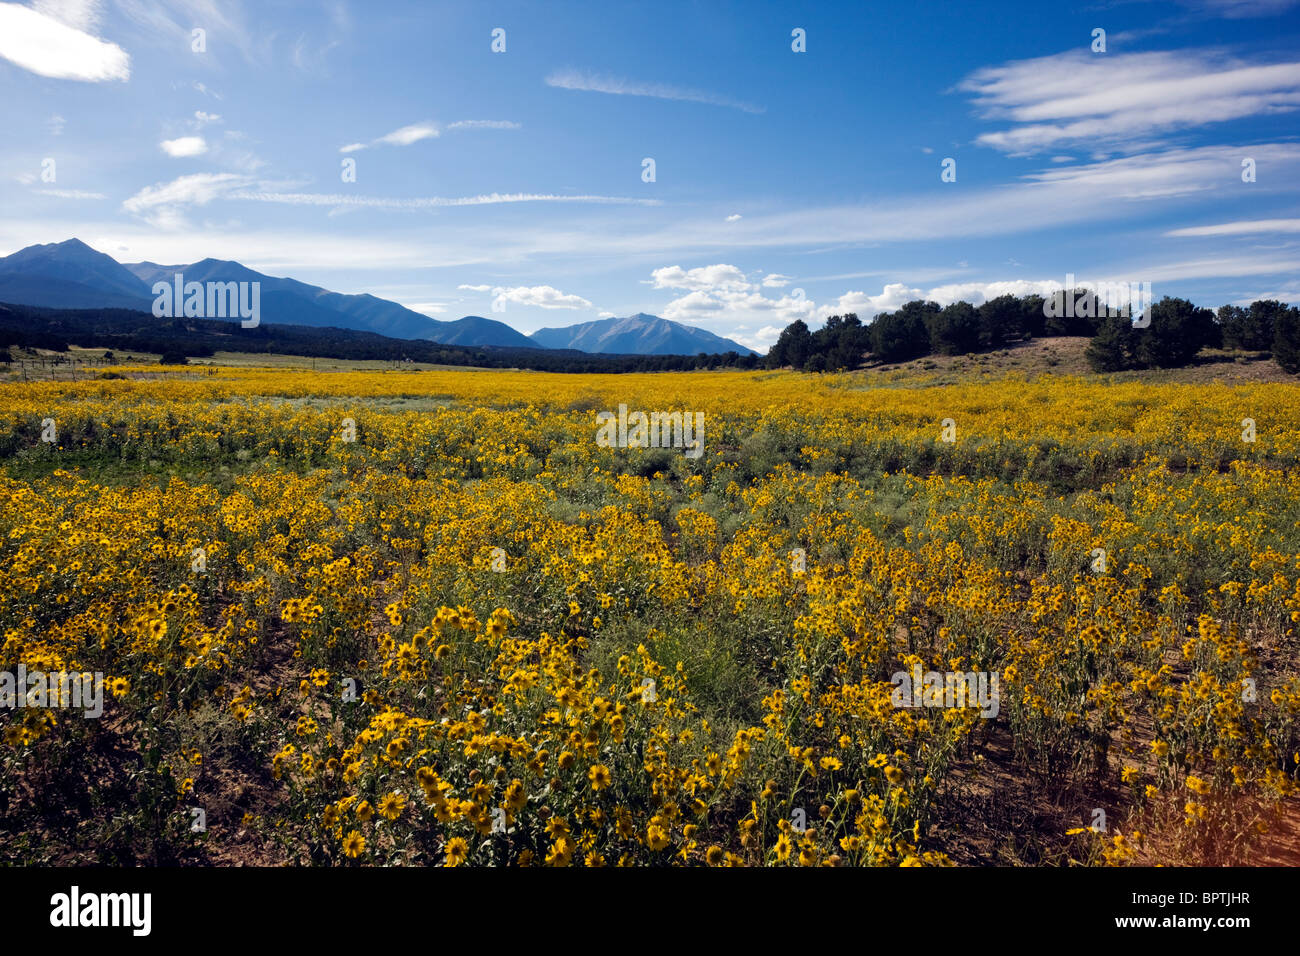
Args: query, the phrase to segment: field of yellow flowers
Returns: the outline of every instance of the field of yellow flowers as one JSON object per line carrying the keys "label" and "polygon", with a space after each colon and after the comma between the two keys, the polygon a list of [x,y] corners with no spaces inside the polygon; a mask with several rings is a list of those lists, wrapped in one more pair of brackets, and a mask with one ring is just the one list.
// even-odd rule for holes
{"label": "field of yellow flowers", "polygon": [[[1300,389],[1287,385],[1158,385],[1064,378],[951,385],[789,373],[713,372],[610,376],[481,371],[370,372],[216,369],[166,376],[0,386],[0,671],[103,673],[103,717],[39,705],[0,710],[0,858],[7,863],[250,863],[564,866],[1248,863],[1262,858],[1294,812],[1300,730]],[[991,720],[972,707],[895,707],[891,675],[914,668],[999,674],[1000,710]],[[704,413],[703,452],[598,444],[597,413],[618,408]]]}

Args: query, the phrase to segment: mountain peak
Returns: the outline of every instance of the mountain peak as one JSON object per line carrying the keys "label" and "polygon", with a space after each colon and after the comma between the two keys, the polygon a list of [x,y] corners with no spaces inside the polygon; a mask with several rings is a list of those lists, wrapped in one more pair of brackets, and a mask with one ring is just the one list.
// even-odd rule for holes
{"label": "mountain peak", "polygon": [[704,330],[645,313],[639,313],[622,318],[613,317],[561,328],[540,329],[530,336],[531,341],[542,347],[572,349],[593,353],[616,354],[693,355],[700,353],[717,354],[734,351],[742,355],[751,354],[751,350],[735,342]]}
{"label": "mountain peak", "polygon": [[92,308],[117,307],[150,311],[154,282],[171,282],[178,271],[189,282],[258,281],[264,323],[370,331],[391,337],[476,347],[572,349],[592,353],[635,355],[682,355],[735,353],[752,354],[748,348],[707,331],[642,312],[622,318],[613,317],[556,329],[542,329],[528,336],[495,319],[472,315],[453,321],[440,320],[371,294],[342,294],[293,279],[268,276],[238,262],[210,257],[181,266],[142,262],[125,265],[74,237],[59,243],[30,246],[0,260],[0,301],[57,308]]}
{"label": "mountain peak", "polygon": [[0,275],[7,277],[5,295],[18,304],[76,308],[94,306],[133,307],[149,298],[149,290],[140,279],[111,257],[94,249],[76,237],[57,243],[32,245],[0,259]]}

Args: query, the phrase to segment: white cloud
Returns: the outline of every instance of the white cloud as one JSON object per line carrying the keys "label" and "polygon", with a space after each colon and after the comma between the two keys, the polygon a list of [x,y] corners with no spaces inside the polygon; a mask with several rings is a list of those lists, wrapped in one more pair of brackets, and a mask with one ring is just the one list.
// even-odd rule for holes
{"label": "white cloud", "polygon": [[351,143],[340,148],[340,153],[349,153],[365,149],[367,144],[361,143]]}
{"label": "white cloud", "polygon": [[762,286],[766,288],[780,288],[787,285],[792,281],[791,277],[775,273],[766,275],[762,281]]}
{"label": "white cloud", "polygon": [[194,112],[194,117],[199,126],[207,124],[220,122],[222,117],[218,114],[208,113],[202,110],[198,110]]}
{"label": "white cloud", "polygon": [[881,293],[874,295],[861,291],[850,291],[842,295],[832,304],[823,305],[815,311],[821,321],[832,315],[854,313],[864,322],[869,322],[877,313],[893,311],[913,300],[936,301],[941,307],[961,300],[977,306],[991,299],[1010,294],[1019,297],[1035,294],[1047,296],[1064,287],[1064,280],[1018,280],[955,283],[932,287],[926,290],[901,283],[889,283],[883,286]]}
{"label": "white cloud", "polygon": [[538,307],[549,310],[590,308],[593,304],[578,295],[566,294],[550,286],[543,286],[496,287],[491,290],[494,297],[492,305],[493,312],[504,312],[507,303]]}
{"label": "white cloud", "polygon": [[1170,237],[1199,237],[1286,233],[1300,233],[1300,219],[1269,219],[1271,220],[1239,221],[1206,226],[1181,228],[1165,232],[1164,235]]}
{"label": "white cloud", "polygon": [[715,288],[716,289],[694,291],[669,302],[662,312],[663,317],[670,320],[693,323],[771,323],[779,321],[783,326],[800,318],[808,319],[813,314],[814,304],[811,300],[786,296],[776,299],[767,298],[755,291]]}
{"label": "white cloud", "polygon": [[862,321],[867,321],[877,313],[894,310],[909,301],[927,298],[920,289],[912,288],[902,283],[890,283],[885,285],[879,295],[871,295],[863,291],[849,291],[840,296],[835,303],[822,306],[816,312],[817,316],[823,320],[830,315],[852,313],[857,314]]}
{"label": "white cloud", "polygon": [[471,291],[481,293],[490,291],[492,287],[488,285],[476,285],[461,284],[457,288],[464,291]]}
{"label": "white cloud", "polygon": [[[1058,279],[1037,280],[1021,279],[951,283],[925,289],[901,283],[887,283],[876,296],[860,290],[847,292],[835,301],[818,307],[815,313],[817,319],[823,321],[831,315],[853,313],[866,323],[879,313],[894,311],[912,300],[934,301],[942,307],[961,300],[975,306],[1004,295],[1023,297],[1035,294],[1047,297],[1064,288],[1066,282]],[[1100,283],[1147,282],[1157,285],[1163,282],[1293,274],[1300,266],[1300,253],[1272,257],[1244,256],[1232,258],[1212,257],[1187,261],[1126,267],[1124,275],[1104,268],[1075,276],[1075,288],[1096,288]],[[1158,287],[1152,290],[1156,299],[1161,295]]]}
{"label": "white cloud", "polygon": [[636,81],[608,75],[601,75],[573,70],[563,70],[552,73],[545,79],[546,85],[564,89],[694,102],[731,108],[750,113],[761,113],[765,111],[763,107],[736,100],[726,95],[658,83]]}
{"label": "white cloud", "polygon": [[740,290],[748,290],[751,286],[743,271],[734,265],[717,264],[684,271],[680,266],[663,267],[652,271],[652,284],[655,289],[666,289],[708,290],[713,289]]}
{"label": "white cloud", "polygon": [[725,337],[727,337],[754,351],[761,353],[766,352],[778,339],[784,328],[783,326],[765,326],[752,335],[733,333]]}
{"label": "white cloud", "polygon": [[446,311],[446,305],[439,303],[406,303],[405,307],[410,309],[430,316],[444,314]]}
{"label": "white cloud", "polygon": [[743,218],[741,214],[733,214],[726,217],[726,222],[733,222],[738,221]]}
{"label": "white cloud", "polygon": [[181,158],[197,156],[206,153],[208,149],[207,144],[203,137],[197,136],[188,136],[175,139],[162,141],[159,145],[162,150],[172,157]]}
{"label": "white cloud", "polygon": [[1134,148],[1158,133],[1268,113],[1287,112],[1300,107],[1300,61],[1255,64],[1210,51],[1182,50],[1096,56],[1086,49],[980,69],[963,81],[958,89],[975,95],[975,105],[983,118],[1010,120],[1015,126],[979,136],[977,142],[1016,155],[1030,154],[1065,144],[1107,145]]}
{"label": "white cloud", "polygon": [[612,318],[615,317],[615,313],[607,311],[602,311],[598,313],[598,319]]}
{"label": "white cloud", "polygon": [[[45,77],[95,82],[128,79],[130,74],[130,56],[115,44],[98,39],[77,26],[69,25],[68,19],[87,27],[94,25],[93,4],[46,4],[43,9],[34,9],[10,3],[0,3],[0,56],[27,70]],[[57,10],[61,19],[47,12]]]}
{"label": "white cloud", "polygon": [[428,138],[436,138],[440,133],[435,125],[428,123],[423,123],[405,126],[376,139],[375,144],[406,146]]}
{"label": "white cloud", "polygon": [[46,126],[51,135],[56,136],[62,135],[66,122],[63,116],[57,114],[53,114],[46,120]]}

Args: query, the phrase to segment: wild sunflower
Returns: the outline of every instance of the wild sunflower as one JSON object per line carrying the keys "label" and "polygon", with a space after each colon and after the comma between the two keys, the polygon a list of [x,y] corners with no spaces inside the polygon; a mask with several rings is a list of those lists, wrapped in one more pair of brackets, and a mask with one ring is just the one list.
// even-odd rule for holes
{"label": "wild sunflower", "polygon": [[775,854],[778,862],[784,862],[789,859],[793,848],[791,839],[787,833],[781,833],[779,836],[775,845]]}
{"label": "wild sunflower", "polygon": [[380,799],[378,810],[380,816],[390,821],[395,821],[401,814],[405,807],[406,801],[404,796],[396,792],[390,792]]}
{"label": "wild sunflower", "polygon": [[452,837],[444,846],[445,859],[444,866],[453,867],[461,865],[467,859],[469,850],[467,842],[462,837]]}
{"label": "wild sunflower", "polygon": [[355,830],[351,830],[343,840],[343,852],[350,858],[356,858],[364,852],[366,847],[366,841],[363,835]]}

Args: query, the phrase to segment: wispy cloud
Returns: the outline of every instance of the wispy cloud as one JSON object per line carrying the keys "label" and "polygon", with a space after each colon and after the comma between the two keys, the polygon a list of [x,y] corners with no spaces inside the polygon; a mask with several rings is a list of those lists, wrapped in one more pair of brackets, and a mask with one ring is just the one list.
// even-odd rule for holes
{"label": "wispy cloud", "polygon": [[975,96],[975,107],[985,119],[1012,121],[1012,127],[978,136],[977,142],[1011,154],[1025,155],[1069,145],[1133,146],[1160,133],[1263,114],[1293,111],[1300,106],[1300,61],[1265,64],[1250,63],[1213,51],[1182,50],[1098,56],[1086,51],[1074,51],[982,69],[965,79],[957,88]]}
{"label": "wispy cloud", "polygon": [[35,194],[48,197],[81,200],[102,200],[106,198],[104,194],[90,191],[49,188],[31,190]]}
{"label": "wispy cloud", "polygon": [[96,29],[102,16],[102,0],[33,0],[30,6],[42,14],[53,18],[75,29],[90,32]]}
{"label": "wispy cloud", "polygon": [[[113,43],[101,40],[82,29],[41,10],[10,3],[0,3],[0,56],[27,70],[45,77],[93,82],[128,80],[130,73],[130,57],[122,48]],[[47,4],[44,9],[57,11],[75,22],[90,26],[95,18],[82,9],[78,14],[70,5]],[[86,4],[85,8],[95,9],[95,4]]]}
{"label": "wispy cloud", "polygon": [[402,127],[366,143],[358,142],[346,145],[340,148],[340,153],[350,153],[371,147],[384,145],[407,146],[425,139],[436,138],[440,135],[440,131],[436,124],[423,122]]}
{"label": "wispy cloud", "polygon": [[439,137],[443,131],[480,130],[512,130],[521,128],[521,124],[513,121],[495,120],[460,120],[443,127],[431,122],[424,122],[405,126],[369,142],[356,142],[340,147],[340,153],[351,153],[375,146],[388,145],[405,146],[427,139]]}
{"label": "wispy cloud", "polygon": [[427,197],[405,198],[370,197],[340,194],[288,193],[241,190],[227,194],[229,199],[311,206],[353,206],[381,209],[415,209],[539,202],[567,202],[589,204],[660,205],[660,200],[594,195],[563,195],[520,193],[508,194],[493,193],[466,197]]}
{"label": "wispy cloud", "polygon": [[694,102],[730,108],[756,114],[766,112],[764,107],[738,100],[727,95],[660,83],[636,81],[605,74],[596,74],[570,69],[555,72],[545,78],[546,85],[563,89]]}
{"label": "wispy cloud", "polygon": [[227,51],[237,50],[247,63],[257,66],[270,65],[275,59],[274,46],[278,38],[283,41],[284,37],[279,31],[251,27],[245,17],[246,6],[251,6],[256,14],[258,5],[248,5],[227,0],[113,0],[116,13],[132,23],[133,42],[166,49],[169,55],[178,50],[190,50],[194,28],[205,30],[206,46],[203,56],[219,63]]}
{"label": "wispy cloud", "polygon": [[1180,0],[1184,5],[1192,7],[1201,12],[1230,19],[1238,19],[1277,16],[1298,5],[1300,0]]}
{"label": "wispy cloud", "polygon": [[1300,233],[1300,219],[1293,218],[1229,222],[1204,226],[1175,229],[1164,233],[1166,237],[1213,237],[1262,234]]}
{"label": "wispy cloud", "polygon": [[533,193],[493,193],[462,197],[383,197],[279,191],[273,187],[277,184],[234,173],[202,173],[183,176],[167,183],[159,183],[142,189],[123,203],[123,211],[145,217],[159,227],[176,228],[183,225],[182,211],[186,206],[205,205],[216,200],[269,203],[286,205],[327,207],[335,210],[352,209],[411,210],[525,203],[573,203],[580,204],[658,206],[662,200],[598,195],[564,195]]}
{"label": "wispy cloud", "polygon": [[201,173],[183,176],[169,182],[146,187],[124,201],[122,211],[139,216],[159,228],[174,229],[184,225],[183,208],[195,205],[205,205],[222,196],[233,186],[250,182],[247,177],[231,173]]}
{"label": "wispy cloud", "polygon": [[467,129],[479,129],[512,130],[521,128],[521,124],[513,121],[479,120],[462,120],[450,124],[445,128],[449,131]]}

